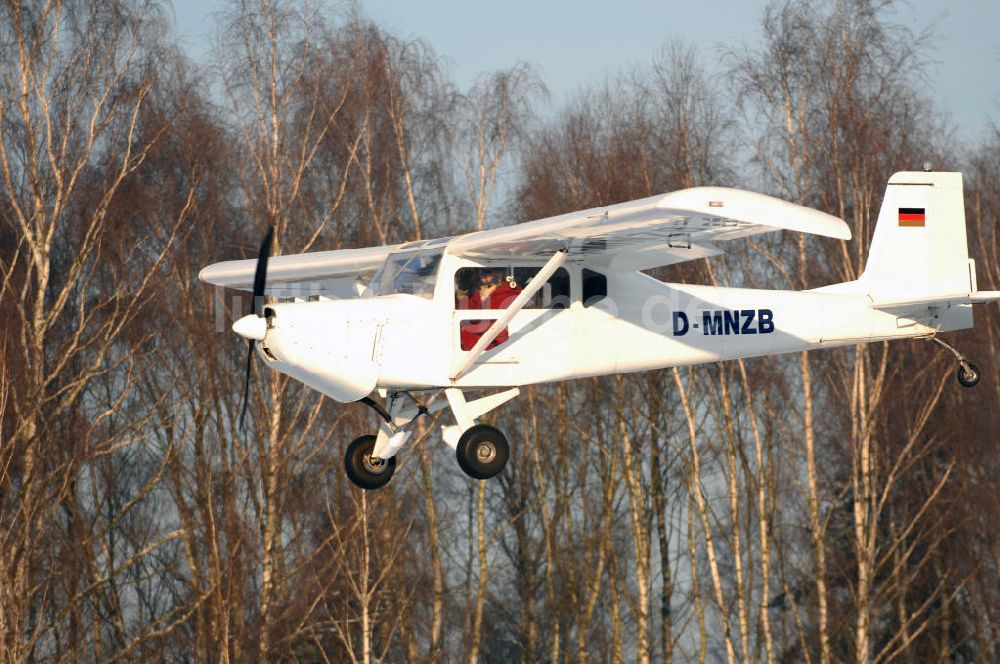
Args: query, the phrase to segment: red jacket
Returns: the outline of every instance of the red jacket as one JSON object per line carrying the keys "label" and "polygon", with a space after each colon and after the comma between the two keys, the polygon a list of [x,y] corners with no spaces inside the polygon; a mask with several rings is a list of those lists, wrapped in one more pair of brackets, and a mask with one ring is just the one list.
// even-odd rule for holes
{"label": "red jacket", "polygon": [[[458,296],[458,309],[506,309],[522,291],[522,287],[512,287],[509,282],[503,282],[484,302],[477,289],[471,296]],[[467,320],[460,323],[460,333],[461,349],[465,351],[471,350],[492,324],[494,320]],[[509,336],[505,327],[487,347],[487,350],[505,342]]]}

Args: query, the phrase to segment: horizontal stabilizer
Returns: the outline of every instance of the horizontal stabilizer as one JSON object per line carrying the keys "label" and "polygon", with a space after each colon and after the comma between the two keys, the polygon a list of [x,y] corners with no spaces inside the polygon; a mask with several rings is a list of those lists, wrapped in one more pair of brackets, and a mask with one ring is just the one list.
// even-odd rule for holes
{"label": "horizontal stabilizer", "polygon": [[1000,301],[1000,291],[977,291],[972,293],[953,294],[891,300],[882,299],[873,301],[871,307],[875,309],[885,310],[919,306],[924,305],[928,306],[948,304],[954,305],[983,303],[995,301]]}

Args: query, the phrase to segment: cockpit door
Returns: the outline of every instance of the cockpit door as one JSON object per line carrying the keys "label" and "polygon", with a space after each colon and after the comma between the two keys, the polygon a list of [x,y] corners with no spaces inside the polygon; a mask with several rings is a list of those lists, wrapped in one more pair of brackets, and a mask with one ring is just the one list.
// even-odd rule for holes
{"label": "cockpit door", "polygon": [[[542,289],[510,322],[459,381],[458,385],[520,385],[558,377],[571,357],[575,336],[572,332],[570,301],[570,276],[566,268],[559,268]],[[451,326],[453,358],[459,364],[539,269],[535,266],[498,265],[458,267],[455,273],[455,305]]]}

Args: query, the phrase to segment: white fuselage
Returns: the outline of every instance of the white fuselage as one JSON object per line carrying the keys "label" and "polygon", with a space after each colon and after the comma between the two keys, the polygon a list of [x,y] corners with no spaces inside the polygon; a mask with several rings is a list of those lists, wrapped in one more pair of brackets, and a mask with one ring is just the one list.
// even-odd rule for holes
{"label": "white fuselage", "polygon": [[579,267],[570,266],[572,293],[568,307],[561,309],[525,309],[516,314],[508,327],[509,340],[481,355],[467,372],[452,381],[453,370],[465,358],[459,342],[460,320],[494,320],[502,311],[456,309],[451,278],[442,278],[432,299],[403,294],[347,300],[269,304],[273,312],[262,353],[269,365],[340,401],[355,401],[379,387],[392,391],[450,387],[473,388],[515,386],[623,372],[631,372],[890,339],[920,336],[972,326],[971,305],[942,306],[936,310],[923,307],[918,320],[903,310],[888,311],[872,308],[867,296],[816,291],[779,291],[663,283],[638,272],[608,273],[607,298],[586,308],[581,300]]}

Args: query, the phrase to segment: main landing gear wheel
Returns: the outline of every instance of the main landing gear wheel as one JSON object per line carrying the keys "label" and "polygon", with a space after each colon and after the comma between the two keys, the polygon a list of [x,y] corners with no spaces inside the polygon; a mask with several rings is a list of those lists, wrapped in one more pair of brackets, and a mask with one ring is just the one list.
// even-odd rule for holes
{"label": "main landing gear wheel", "polygon": [[462,434],[456,447],[456,456],[459,465],[466,474],[475,479],[489,479],[497,475],[504,469],[509,457],[509,448],[507,440],[502,432],[494,427],[487,425],[482,424],[472,426]]}
{"label": "main landing gear wheel", "polygon": [[957,372],[957,378],[960,384],[964,387],[969,388],[973,387],[979,383],[981,376],[979,369],[974,365],[966,362],[959,365]]}
{"label": "main landing gear wheel", "polygon": [[354,484],[366,490],[375,490],[383,487],[391,480],[396,466],[396,461],[395,457],[373,461],[371,455],[375,445],[376,435],[365,435],[354,440],[348,446],[345,457],[345,470],[348,477]]}

